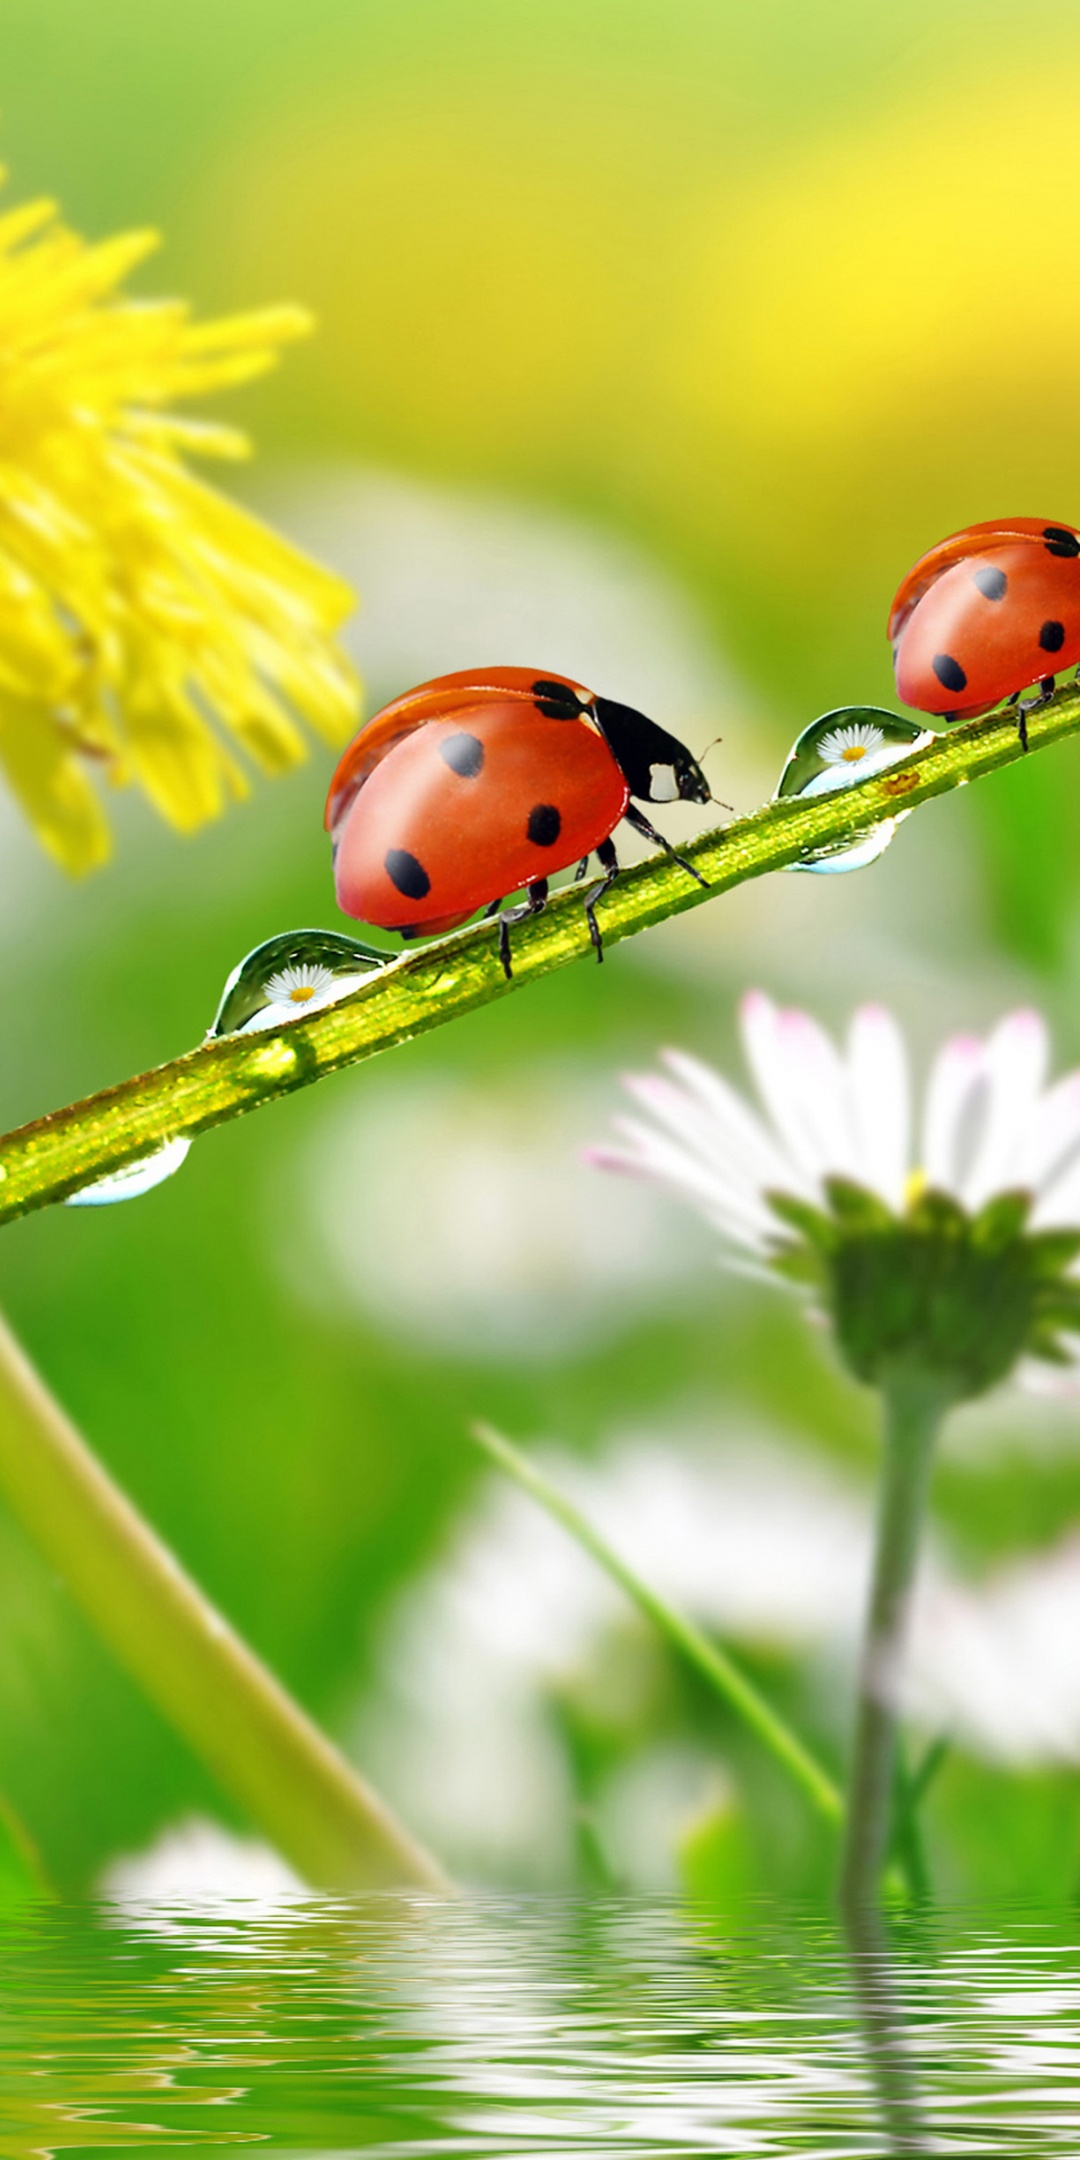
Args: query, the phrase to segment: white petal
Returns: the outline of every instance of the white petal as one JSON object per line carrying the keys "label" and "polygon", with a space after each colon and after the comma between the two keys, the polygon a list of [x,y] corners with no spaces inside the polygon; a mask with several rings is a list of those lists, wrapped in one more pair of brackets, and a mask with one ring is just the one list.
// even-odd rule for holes
{"label": "white petal", "polygon": [[[1034,1111],[1018,1161],[1019,1181],[1037,1191],[1051,1193],[1055,1183],[1067,1170],[1080,1144],[1080,1073],[1074,1071],[1062,1077],[1044,1095]],[[1035,1219],[1040,1215],[1036,1206]]]}
{"label": "white petal", "polygon": [[791,1166],[758,1115],[720,1074],[688,1054],[668,1049],[663,1054],[664,1063],[677,1076],[690,1096],[714,1122],[718,1145],[760,1189],[785,1189],[791,1186]]}
{"label": "white petal", "polygon": [[855,1128],[847,1070],[834,1044],[820,1026],[805,1013],[792,1009],[780,1013],[780,1039],[797,1087],[799,1105],[810,1144],[816,1154],[823,1175],[833,1172],[857,1176],[858,1158]]}
{"label": "white petal", "polygon": [[1040,1015],[1032,1010],[1020,1010],[1004,1017],[984,1045],[984,1067],[988,1090],[984,1123],[962,1191],[966,1206],[977,1210],[996,1192],[1016,1186],[1023,1148],[1045,1079],[1048,1060],[1048,1033]]}
{"label": "white petal", "polygon": [[1037,1228],[1080,1227],[1080,1163],[1075,1160],[1040,1195],[1036,1213]]}
{"label": "white petal", "polygon": [[673,1137],[702,1160],[705,1165],[751,1190],[757,1189],[758,1181],[749,1168],[746,1149],[734,1144],[713,1114],[673,1082],[660,1074],[624,1075],[624,1085],[637,1102],[662,1124]]}
{"label": "white petal", "polygon": [[830,1172],[855,1175],[855,1145],[846,1079],[838,1054],[823,1032],[807,1015],[793,1011],[779,1011],[763,993],[753,992],[742,1001],[740,1016],[745,1050],[758,1088],[783,1144],[798,1169],[815,1183]]}
{"label": "white petal", "polygon": [[599,1167],[653,1180],[689,1202],[735,1242],[761,1253],[769,1238],[777,1233],[775,1220],[762,1202],[732,1187],[665,1136],[629,1117],[615,1120],[618,1132],[631,1143],[629,1149],[589,1149],[586,1159]]}
{"label": "white petal", "polygon": [[761,1234],[775,1232],[776,1220],[755,1186],[726,1173],[724,1167],[704,1160],[686,1145],[633,1118],[622,1116],[614,1120],[616,1131],[631,1140],[641,1158],[665,1184],[675,1178],[683,1191],[695,1204],[714,1212],[718,1209]]}
{"label": "white petal", "polygon": [[901,1208],[910,1161],[911,1104],[909,1067],[903,1037],[893,1017],[881,1006],[863,1006],[853,1015],[848,1038],[848,1069],[856,1152],[856,1177],[895,1209]]}
{"label": "white petal", "polygon": [[932,1187],[959,1196],[962,1163],[961,1143],[983,1075],[983,1044],[974,1036],[957,1036],[946,1042],[935,1059],[928,1082],[923,1125],[921,1164]]}

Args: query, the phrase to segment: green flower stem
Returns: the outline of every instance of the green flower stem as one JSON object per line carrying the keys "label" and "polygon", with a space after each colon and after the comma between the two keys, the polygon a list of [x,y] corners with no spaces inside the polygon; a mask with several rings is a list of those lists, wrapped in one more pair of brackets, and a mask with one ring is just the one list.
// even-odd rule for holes
{"label": "green flower stem", "polygon": [[872,1584],[860,1667],[856,1724],[840,1882],[841,1904],[849,1915],[867,1910],[878,1897],[889,1838],[896,1763],[898,1696],[907,1641],[910,1602],[935,1442],[949,1401],[940,1384],[917,1372],[900,1371],[883,1387],[884,1451]]}
{"label": "green flower stem", "polygon": [[487,1454],[557,1520],[652,1623],[677,1652],[748,1727],[829,1824],[838,1825],[844,1812],[839,1788],[798,1737],[727,1654],[649,1588],[611,1548],[575,1506],[540,1470],[503,1436],[484,1423],[472,1427],[474,1437]]}
{"label": "green flower stem", "polygon": [[[264,1034],[218,1038],[160,1067],[0,1138],[0,1222],[62,1199],[81,1186],[153,1151],[172,1137],[197,1134],[463,1014],[590,953],[580,890],[570,890],[513,932],[514,978],[508,985],[499,966],[495,926],[479,924],[407,954],[344,1002]],[[601,904],[600,919],[608,946],[765,872],[790,866],[817,848],[839,845],[870,826],[1015,761],[1021,754],[1014,718],[1000,714],[956,729],[889,771],[830,795],[784,800],[701,837],[684,851],[709,884],[703,890],[676,861],[659,856],[627,870]],[[1033,753],[1080,730],[1080,691],[1072,685],[1032,715],[1027,726]]]}
{"label": "green flower stem", "polygon": [[256,1825],[309,1884],[342,1892],[409,1886],[444,1892],[450,1887],[440,1869],[225,1621],[106,1473],[51,1395],[5,1325],[0,1320],[0,1491],[111,1650]]}

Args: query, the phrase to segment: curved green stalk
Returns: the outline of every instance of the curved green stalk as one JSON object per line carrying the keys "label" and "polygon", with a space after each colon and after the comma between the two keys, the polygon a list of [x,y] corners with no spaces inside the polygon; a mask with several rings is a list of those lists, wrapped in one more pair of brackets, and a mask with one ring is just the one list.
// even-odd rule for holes
{"label": "curved green stalk", "polygon": [[843,1804],[839,1788],[797,1735],[723,1649],[708,1640],[695,1625],[642,1582],[565,1495],[506,1438],[484,1423],[472,1427],[473,1436],[486,1453],[560,1523],[749,1729],[828,1822],[835,1826],[842,1820]]}
{"label": "curved green stalk", "polygon": [[254,1823],[310,1885],[343,1892],[412,1887],[446,1893],[450,1884],[438,1866],[217,1611],[98,1462],[0,1320],[0,1491],[114,1654]]}
{"label": "curved green stalk", "polygon": [[[402,957],[343,1002],[264,1034],[217,1038],[170,1062],[0,1138],[0,1223],[65,1198],[82,1186],[157,1149],[170,1138],[195,1135],[497,999],[591,951],[579,888],[557,894],[546,911],[514,930],[514,980],[506,982],[499,964],[495,926],[481,923]],[[607,946],[753,878],[791,865],[820,848],[840,846],[868,827],[905,813],[923,802],[1013,762],[1022,754],[1013,715],[999,715],[953,730],[889,771],[830,795],[777,802],[691,843],[684,852],[709,885],[700,887],[677,861],[659,855],[626,871],[601,904],[600,919]],[[1028,730],[1033,753],[1080,730],[1080,689],[1071,686],[1030,716]]]}

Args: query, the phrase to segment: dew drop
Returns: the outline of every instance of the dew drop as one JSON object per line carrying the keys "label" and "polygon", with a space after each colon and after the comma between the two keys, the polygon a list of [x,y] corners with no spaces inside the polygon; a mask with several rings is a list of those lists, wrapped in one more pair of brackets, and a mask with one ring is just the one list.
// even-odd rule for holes
{"label": "dew drop", "polygon": [[[808,798],[832,793],[885,770],[935,740],[935,733],[882,708],[855,706],[832,710],[802,730],[786,760],[774,799]],[[890,843],[899,824],[909,812],[900,810],[844,842],[815,851],[792,868],[822,874],[836,874],[858,869],[881,857]]]}
{"label": "dew drop", "polygon": [[67,1197],[66,1206],[93,1207],[111,1205],[139,1197],[169,1179],[180,1167],[193,1144],[189,1137],[178,1137],[167,1142],[161,1147]]}
{"label": "dew drop", "polygon": [[260,1031],[305,1016],[350,994],[395,956],[336,932],[308,929],[283,933],[262,943],[245,956],[229,974],[209,1034],[213,1036]]}
{"label": "dew drop", "polygon": [[[301,1017],[346,996],[390,961],[392,955],[338,933],[319,930],[299,930],[278,935],[252,949],[229,974],[208,1036],[261,1031]],[[106,1206],[139,1197],[176,1174],[193,1144],[188,1137],[176,1137],[146,1156],[68,1196],[68,1206]],[[265,1054],[269,1075],[276,1078],[296,1060],[293,1049],[267,1044]]]}

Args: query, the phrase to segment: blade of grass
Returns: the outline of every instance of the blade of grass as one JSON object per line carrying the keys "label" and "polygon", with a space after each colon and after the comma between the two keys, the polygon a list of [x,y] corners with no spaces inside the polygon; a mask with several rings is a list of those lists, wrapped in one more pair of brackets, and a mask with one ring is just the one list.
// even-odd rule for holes
{"label": "blade of grass", "polygon": [[[193,1136],[469,1012],[591,952],[580,889],[557,893],[546,911],[513,931],[514,977],[508,984],[499,965],[497,926],[481,923],[402,956],[347,999],[266,1033],[215,1038],[167,1064],[0,1137],[0,1223],[56,1201],[181,1136]],[[774,869],[788,868],[822,847],[832,848],[939,795],[1014,762],[1021,754],[1014,715],[1005,713],[957,727],[896,767],[831,794],[772,802],[748,817],[703,835],[683,850],[708,885],[698,885],[677,860],[656,856],[625,871],[600,904],[600,921],[607,946]],[[1080,730],[1080,688],[1070,685],[1028,717],[1032,754]]]}
{"label": "blade of grass", "polygon": [[644,1583],[614,1551],[577,1507],[511,1442],[484,1422],[471,1427],[472,1436],[487,1455],[559,1522],[652,1623],[675,1650],[746,1725],[829,1823],[838,1826],[843,1816],[843,1801],[837,1785],[800,1739],[729,1656]]}
{"label": "blade of grass", "polygon": [[413,1886],[444,1893],[451,1887],[440,1868],[225,1620],[104,1470],[0,1319],[0,1491],[111,1650],[255,1824],[309,1884],[342,1892]]}
{"label": "blade of grass", "polygon": [[889,1846],[890,1856],[903,1871],[909,1893],[917,1902],[924,1902],[930,1895],[931,1885],[920,1813],[922,1802],[949,1752],[950,1742],[945,1736],[940,1735],[928,1744],[920,1760],[913,1768],[909,1768],[902,1750],[898,1751],[894,1780],[892,1829]]}

